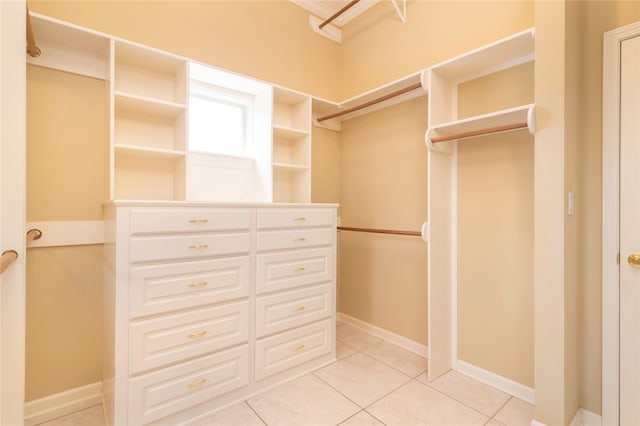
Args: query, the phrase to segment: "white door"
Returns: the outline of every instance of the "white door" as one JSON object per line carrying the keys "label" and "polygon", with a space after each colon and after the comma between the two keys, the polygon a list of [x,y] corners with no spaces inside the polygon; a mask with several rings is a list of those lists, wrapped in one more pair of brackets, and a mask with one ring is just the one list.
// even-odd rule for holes
{"label": "white door", "polygon": [[620,104],[620,253],[621,257],[620,268],[620,354],[620,374],[619,395],[620,425],[640,425],[640,36],[621,41]]}
{"label": "white door", "polygon": [[25,15],[26,7],[24,0],[0,0],[0,201],[0,252],[13,249],[18,253],[18,258],[0,277],[0,425],[23,425],[24,395],[25,285],[24,259],[25,255],[25,139],[26,107]]}

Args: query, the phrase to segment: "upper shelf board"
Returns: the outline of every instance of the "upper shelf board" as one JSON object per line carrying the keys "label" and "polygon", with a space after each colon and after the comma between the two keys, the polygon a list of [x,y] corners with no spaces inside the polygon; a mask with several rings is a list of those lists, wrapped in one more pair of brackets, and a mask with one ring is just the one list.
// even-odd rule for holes
{"label": "upper shelf board", "polygon": [[36,57],[27,56],[27,62],[34,65],[61,70],[102,79],[106,79],[108,71],[108,62],[110,46],[110,38],[70,24],[37,14],[31,13],[31,22],[33,31],[36,36],[36,43],[42,52],[40,56]]}
{"label": "upper shelf board", "polygon": [[437,73],[448,80],[457,83],[472,80],[511,67],[534,60],[535,50],[535,29],[529,29],[513,35],[433,66],[428,69]]}
{"label": "upper shelf board", "polygon": [[[311,13],[325,20],[332,16],[348,4],[350,3],[350,0],[291,0],[291,2],[305,9]],[[361,14],[380,1],[378,0],[360,0],[358,3],[333,20],[331,24],[337,27],[341,27]]]}

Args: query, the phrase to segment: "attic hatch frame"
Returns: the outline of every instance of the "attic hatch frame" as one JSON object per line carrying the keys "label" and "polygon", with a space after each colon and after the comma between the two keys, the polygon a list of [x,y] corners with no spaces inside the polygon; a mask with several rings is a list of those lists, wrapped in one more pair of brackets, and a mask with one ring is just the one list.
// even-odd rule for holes
{"label": "attic hatch frame", "polygon": [[[323,20],[313,15],[309,15],[309,23],[313,31],[339,44],[342,42],[342,35],[340,27],[331,24],[334,20],[356,5],[361,0],[353,0],[327,19]],[[406,10],[406,0],[392,0],[391,1],[402,23],[405,23],[407,15]],[[362,13],[378,2],[376,1],[367,6],[359,13]],[[402,1],[402,8],[398,5],[398,1]]]}

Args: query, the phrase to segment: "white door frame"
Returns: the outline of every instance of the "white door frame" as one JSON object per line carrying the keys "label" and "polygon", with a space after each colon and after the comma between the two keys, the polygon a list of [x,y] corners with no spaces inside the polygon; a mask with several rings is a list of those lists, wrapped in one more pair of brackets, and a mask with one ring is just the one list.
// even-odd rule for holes
{"label": "white door frame", "polygon": [[603,139],[602,250],[602,424],[613,425],[619,424],[619,347],[620,343],[619,336],[619,260],[620,235],[619,212],[619,168],[620,63],[620,48],[623,40],[640,35],[640,22],[604,33],[603,80]]}
{"label": "white door frame", "polygon": [[25,40],[26,28],[25,16],[26,6],[25,0],[0,0],[0,106],[0,251],[12,249],[18,253],[18,259],[5,270],[0,279],[0,425],[22,425],[24,416],[25,344],[25,189],[26,85],[26,44]]}

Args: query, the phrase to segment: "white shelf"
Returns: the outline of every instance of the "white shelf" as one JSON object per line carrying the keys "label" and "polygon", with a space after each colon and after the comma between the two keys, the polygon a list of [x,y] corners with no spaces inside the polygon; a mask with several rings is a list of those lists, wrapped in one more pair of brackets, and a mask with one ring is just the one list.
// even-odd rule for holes
{"label": "white shelf", "polygon": [[481,77],[508,68],[527,62],[534,61],[534,55],[535,29],[529,29],[474,50],[431,67],[430,70],[456,84]]}
{"label": "white shelf", "polygon": [[288,171],[297,172],[306,171],[310,169],[308,168],[310,167],[297,164],[287,163],[273,163],[273,168],[280,171]]}
{"label": "white shelf", "polygon": [[166,117],[176,117],[186,111],[186,105],[172,102],[169,102],[152,98],[121,92],[114,92],[115,109],[123,109]]}
{"label": "white shelf", "polygon": [[114,147],[116,155],[137,156],[148,158],[154,158],[177,159],[186,157],[186,152],[178,150],[151,148],[131,145],[115,144]]}
{"label": "white shelf", "polygon": [[277,125],[274,125],[273,128],[274,137],[289,140],[296,139],[308,136],[309,132],[305,130],[296,129],[296,128],[285,127]]}
{"label": "white shelf", "polygon": [[38,58],[26,55],[27,63],[31,64],[101,79],[106,79],[108,71],[110,43],[110,38],[54,19],[31,13],[31,23],[41,54]]}

